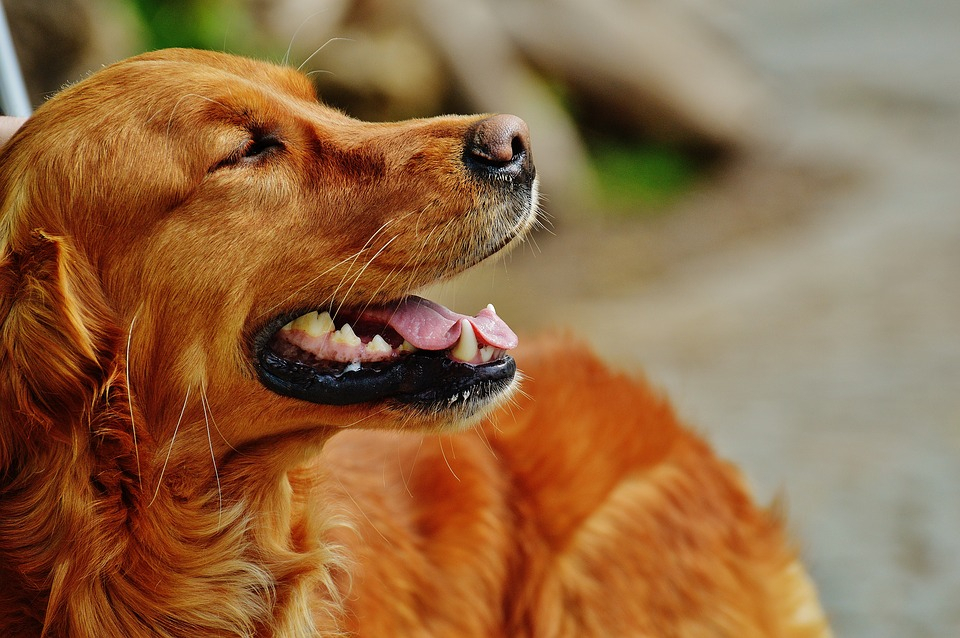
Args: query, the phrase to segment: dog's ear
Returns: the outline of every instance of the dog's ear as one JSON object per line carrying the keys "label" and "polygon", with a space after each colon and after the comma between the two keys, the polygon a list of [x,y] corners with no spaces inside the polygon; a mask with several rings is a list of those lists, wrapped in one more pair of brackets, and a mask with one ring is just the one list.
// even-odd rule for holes
{"label": "dog's ear", "polygon": [[69,434],[62,430],[90,410],[98,393],[106,386],[113,371],[120,336],[99,284],[90,267],[72,248],[67,238],[34,232],[26,243],[15,252],[9,252],[0,259],[0,396],[11,405],[3,406],[19,417],[42,425],[49,431]]}

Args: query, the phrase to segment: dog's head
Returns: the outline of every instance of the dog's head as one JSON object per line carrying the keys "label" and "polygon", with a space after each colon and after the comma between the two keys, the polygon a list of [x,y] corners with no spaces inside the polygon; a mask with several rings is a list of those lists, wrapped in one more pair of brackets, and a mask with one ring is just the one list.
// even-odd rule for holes
{"label": "dog's head", "polygon": [[54,423],[91,405],[94,387],[123,384],[131,406],[152,437],[166,440],[180,423],[213,422],[227,445],[234,447],[296,433],[353,426],[439,428],[480,414],[511,390],[516,367],[507,353],[517,338],[490,306],[475,316],[463,316],[411,294],[418,288],[477,264],[523,235],[534,222],[538,189],[524,122],[510,116],[443,117],[391,124],[358,122],[318,102],[306,77],[290,69],[217,53],[173,50],[148,54],[108,67],[50,100],[22,128],[0,155],[0,244],[5,262],[0,285],[0,389],[15,413]]}

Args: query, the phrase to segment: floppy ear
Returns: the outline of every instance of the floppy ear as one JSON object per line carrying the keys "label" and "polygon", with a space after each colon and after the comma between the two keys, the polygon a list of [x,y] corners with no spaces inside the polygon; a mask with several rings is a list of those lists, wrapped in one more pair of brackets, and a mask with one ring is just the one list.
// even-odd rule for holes
{"label": "floppy ear", "polygon": [[35,231],[25,246],[16,253],[9,253],[0,260],[0,396],[7,405],[1,408],[19,413],[20,418],[42,424],[46,429],[65,434],[72,423],[92,408],[96,395],[108,384],[121,337],[90,266],[72,249],[68,239]]}

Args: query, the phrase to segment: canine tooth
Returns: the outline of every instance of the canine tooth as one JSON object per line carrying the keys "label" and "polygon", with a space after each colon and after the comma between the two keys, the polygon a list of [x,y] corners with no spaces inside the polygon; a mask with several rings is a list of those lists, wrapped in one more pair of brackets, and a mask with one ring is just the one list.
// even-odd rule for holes
{"label": "canine tooth", "polygon": [[453,358],[465,362],[470,362],[475,358],[478,352],[478,343],[472,326],[467,319],[461,319],[461,335],[455,347],[451,352]]}
{"label": "canine tooth", "polygon": [[374,336],[372,340],[366,345],[366,349],[367,353],[376,354],[389,354],[392,352],[392,348],[379,334]]}
{"label": "canine tooth", "polygon": [[491,311],[493,314],[497,314],[494,306],[492,303],[487,305],[487,309]]}
{"label": "canine tooth", "polygon": [[353,347],[360,345],[361,341],[359,337],[357,337],[350,325],[346,322],[340,329],[333,333],[332,340],[335,343]]}

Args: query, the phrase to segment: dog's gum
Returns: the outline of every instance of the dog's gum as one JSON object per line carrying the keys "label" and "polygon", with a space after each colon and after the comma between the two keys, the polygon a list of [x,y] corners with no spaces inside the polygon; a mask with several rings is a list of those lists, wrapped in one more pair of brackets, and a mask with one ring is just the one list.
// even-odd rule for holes
{"label": "dog's gum", "polygon": [[302,352],[313,360],[343,363],[384,361],[395,358],[406,352],[402,347],[394,349],[381,335],[375,335],[367,344],[357,335],[349,324],[345,324],[340,330],[326,333],[318,336],[312,335],[296,326],[279,332],[277,343],[284,346],[274,349],[279,352],[286,352],[291,347]]}

